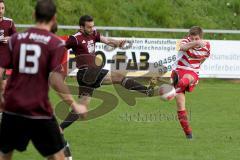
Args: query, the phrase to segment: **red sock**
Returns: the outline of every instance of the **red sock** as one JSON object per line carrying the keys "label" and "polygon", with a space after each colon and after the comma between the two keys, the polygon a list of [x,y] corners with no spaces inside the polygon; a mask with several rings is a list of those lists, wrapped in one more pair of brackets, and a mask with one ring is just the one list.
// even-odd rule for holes
{"label": "red sock", "polygon": [[191,134],[192,132],[192,130],[189,124],[187,116],[187,111],[185,110],[181,111],[179,111],[177,112],[179,121],[185,134],[188,135],[186,134]]}
{"label": "red sock", "polygon": [[177,88],[181,88],[181,90],[185,90],[186,87],[189,86],[190,82],[188,78],[183,78],[178,82],[177,87]]}

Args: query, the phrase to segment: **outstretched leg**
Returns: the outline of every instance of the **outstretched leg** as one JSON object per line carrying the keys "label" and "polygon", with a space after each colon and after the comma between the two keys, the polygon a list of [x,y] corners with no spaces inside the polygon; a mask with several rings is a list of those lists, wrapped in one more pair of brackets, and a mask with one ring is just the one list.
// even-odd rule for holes
{"label": "outstretched leg", "polygon": [[109,81],[107,82],[111,81],[114,84],[119,84],[125,88],[129,90],[133,90],[147,95],[148,96],[152,96],[153,89],[145,86],[146,85],[143,85],[135,80],[131,78],[126,77],[123,75],[119,73],[113,72],[111,73],[111,77],[107,77],[104,81]]}

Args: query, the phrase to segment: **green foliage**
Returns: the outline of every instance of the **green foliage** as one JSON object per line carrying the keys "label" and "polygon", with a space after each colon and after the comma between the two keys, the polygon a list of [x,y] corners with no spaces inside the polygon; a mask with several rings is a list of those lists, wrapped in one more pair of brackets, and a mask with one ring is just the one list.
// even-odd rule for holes
{"label": "green foliage", "polygon": [[[58,18],[59,24],[66,25],[77,25],[80,16],[84,14],[91,14],[95,19],[95,24],[98,26],[120,26],[137,27],[182,28],[188,28],[194,25],[198,25],[208,29],[240,29],[240,1],[238,0],[193,0],[113,0],[55,0],[58,7]],[[7,10],[6,16],[8,16],[14,19],[16,23],[25,23],[23,24],[33,23],[32,13],[33,13],[35,1],[33,0],[6,0]],[[132,35],[139,37],[172,37],[172,34],[166,33],[122,32],[110,32],[110,35],[115,36],[133,36]],[[240,35],[223,35],[206,35],[211,39],[240,39]],[[65,31],[61,30],[58,34],[69,34],[75,31]],[[176,34],[173,38],[181,36],[183,34]]]}

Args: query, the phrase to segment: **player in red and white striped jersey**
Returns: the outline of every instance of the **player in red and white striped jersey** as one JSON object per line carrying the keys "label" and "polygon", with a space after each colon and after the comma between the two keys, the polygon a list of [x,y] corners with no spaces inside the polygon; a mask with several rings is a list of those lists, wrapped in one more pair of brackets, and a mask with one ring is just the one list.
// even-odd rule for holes
{"label": "player in red and white striped jersey", "polygon": [[192,47],[187,50],[180,48],[181,49],[178,53],[179,58],[178,61],[177,65],[177,69],[181,69],[193,71],[197,73],[198,73],[201,65],[204,60],[209,57],[210,53],[210,46],[209,42],[204,42],[200,40],[193,41],[190,36],[187,37],[183,39],[182,40],[180,44],[182,46],[191,44],[203,43],[197,45],[203,45],[203,47],[198,47],[192,48]]}
{"label": "player in red and white striped jersey", "polygon": [[189,31],[189,35],[185,38],[181,40],[180,45],[180,49],[178,53],[178,59],[176,65],[176,69],[172,71],[172,79],[177,92],[176,101],[177,104],[178,118],[182,127],[187,138],[191,139],[192,137],[192,130],[190,126],[188,121],[186,108],[185,103],[185,92],[192,92],[194,88],[198,82],[199,78],[198,74],[200,69],[201,64],[209,57],[210,53],[210,43],[202,40],[203,36],[203,32],[201,28],[197,26],[193,26]]}

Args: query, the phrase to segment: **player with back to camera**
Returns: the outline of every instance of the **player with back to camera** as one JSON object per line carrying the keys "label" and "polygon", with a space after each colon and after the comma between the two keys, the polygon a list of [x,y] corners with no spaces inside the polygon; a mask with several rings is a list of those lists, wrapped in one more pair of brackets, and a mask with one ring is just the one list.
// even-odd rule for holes
{"label": "player with back to camera", "polygon": [[34,146],[39,152],[43,156],[50,160],[64,160],[64,152],[63,154],[64,143],[55,117],[48,97],[49,83],[55,91],[56,90],[59,95],[76,113],[80,114],[84,117],[87,110],[86,106],[76,103],[70,93],[69,89],[64,83],[61,71],[61,62],[65,49],[65,45],[60,39],[50,32],[51,29],[56,22],[56,7],[53,0],[38,0],[35,9],[36,26],[27,30],[24,32],[14,34],[9,40],[8,52],[0,55],[0,66],[3,68],[12,68],[13,72],[8,81],[4,95],[4,103],[2,94],[0,98],[0,106],[3,110],[2,120],[0,134],[0,160],[12,160],[13,150],[24,151],[31,140]]}

